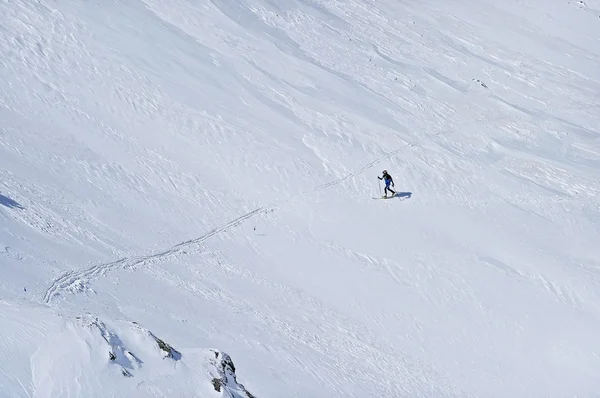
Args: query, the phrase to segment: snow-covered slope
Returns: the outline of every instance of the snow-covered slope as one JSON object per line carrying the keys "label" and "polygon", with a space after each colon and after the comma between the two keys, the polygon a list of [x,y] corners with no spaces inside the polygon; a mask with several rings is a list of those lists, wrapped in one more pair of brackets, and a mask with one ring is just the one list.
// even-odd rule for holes
{"label": "snow-covered slope", "polygon": [[[242,0],[81,2],[72,0],[11,0],[0,2],[0,358],[1,397],[138,397],[243,396],[247,391],[258,397],[392,397],[417,396],[538,397],[593,396],[600,391],[600,243],[600,3],[562,0],[353,1],[317,0]],[[385,167],[394,178],[399,197],[381,201],[377,176]],[[177,349],[177,358],[163,355],[155,337]],[[228,355],[234,359],[237,385]]]}
{"label": "snow-covered slope", "polygon": [[[88,314],[69,319],[51,314],[45,308],[25,303],[18,304],[2,301],[0,305],[3,317],[3,338],[1,346],[4,361],[9,362],[11,357],[16,359],[9,372],[0,372],[0,381],[3,388],[3,396],[75,396],[79,397],[98,396],[189,396],[218,397],[225,393],[236,398],[253,397],[236,381],[235,366],[227,354],[214,350],[186,349],[183,354],[155,335],[134,322],[117,322],[109,326],[99,319]],[[19,358],[25,355],[31,360],[29,364]],[[12,384],[17,388],[13,391],[5,388]],[[33,393],[28,392],[33,386]]]}

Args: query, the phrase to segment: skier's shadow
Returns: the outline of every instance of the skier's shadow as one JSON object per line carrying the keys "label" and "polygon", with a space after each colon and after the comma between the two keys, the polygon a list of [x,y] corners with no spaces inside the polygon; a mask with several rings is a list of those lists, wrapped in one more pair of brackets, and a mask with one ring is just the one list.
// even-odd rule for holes
{"label": "skier's shadow", "polygon": [[17,202],[1,194],[0,195],[0,205],[10,208],[24,209],[24,207],[22,206]]}
{"label": "skier's shadow", "polygon": [[398,192],[392,197],[396,198],[400,198],[402,200],[406,199],[411,198],[412,194],[412,192]]}

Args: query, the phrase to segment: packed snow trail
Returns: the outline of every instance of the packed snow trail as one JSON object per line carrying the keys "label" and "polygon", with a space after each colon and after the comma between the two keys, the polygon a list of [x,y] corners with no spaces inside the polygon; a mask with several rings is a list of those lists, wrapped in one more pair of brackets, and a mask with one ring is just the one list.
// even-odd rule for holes
{"label": "packed snow trail", "polygon": [[46,291],[42,300],[46,303],[50,303],[52,299],[67,290],[73,290],[73,287],[82,283],[87,283],[92,279],[101,276],[106,276],[108,272],[114,271],[116,269],[125,269],[145,264],[146,262],[158,260],[165,260],[179,253],[188,247],[202,243],[211,237],[228,229],[268,209],[259,208],[245,214],[233,220],[228,223],[214,229],[198,238],[194,239],[178,244],[167,250],[152,255],[124,258],[111,262],[94,266],[90,268],[76,271],[67,272],[53,282],[51,286]]}
{"label": "packed snow trail", "polygon": [[127,269],[142,265],[148,262],[164,261],[173,256],[178,254],[193,245],[197,245],[204,242],[213,236],[229,229],[255,216],[273,209],[298,198],[303,197],[310,193],[318,191],[341,183],[348,179],[361,173],[384,160],[390,158],[406,148],[416,144],[413,143],[391,152],[372,162],[352,173],[348,174],[341,178],[321,185],[303,193],[284,200],[279,201],[265,207],[255,209],[197,238],[182,242],[164,251],[146,256],[139,256],[128,258],[124,258],[111,262],[93,266],[87,269],[66,272],[61,276],[52,282],[51,286],[45,291],[42,302],[49,303],[64,291],[77,292],[77,286],[104,275],[117,269]]}
{"label": "packed snow trail", "polygon": [[[217,234],[225,231],[255,216],[272,210],[291,201],[304,197],[309,194],[340,184],[345,181],[360,174],[385,160],[390,159],[405,149],[419,144],[423,140],[418,140],[413,143],[409,143],[378,158],[358,169],[338,179],[322,184],[304,192],[286,199],[277,201],[267,206],[255,209],[225,224],[215,228],[209,232],[197,238],[182,242],[164,251],[144,256],[127,257],[114,261],[93,266],[87,269],[68,271],[53,281],[51,285],[46,290],[43,297],[43,302],[48,303],[66,291],[77,293],[80,285],[89,283],[93,279],[106,276],[110,272],[120,269],[127,269],[142,266],[148,262],[164,261],[180,253],[191,246],[200,244]],[[446,135],[459,129],[442,130],[431,137]],[[472,126],[482,126],[491,121],[484,120],[475,122]],[[498,118],[492,121],[500,120],[504,118]]]}

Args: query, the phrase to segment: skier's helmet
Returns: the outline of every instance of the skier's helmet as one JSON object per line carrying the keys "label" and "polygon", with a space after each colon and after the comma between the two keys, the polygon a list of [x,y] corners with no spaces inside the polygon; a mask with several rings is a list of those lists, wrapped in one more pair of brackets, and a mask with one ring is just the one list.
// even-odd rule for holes
{"label": "skier's helmet", "polygon": [[382,174],[384,174],[384,175],[388,173],[387,170],[383,170]]}

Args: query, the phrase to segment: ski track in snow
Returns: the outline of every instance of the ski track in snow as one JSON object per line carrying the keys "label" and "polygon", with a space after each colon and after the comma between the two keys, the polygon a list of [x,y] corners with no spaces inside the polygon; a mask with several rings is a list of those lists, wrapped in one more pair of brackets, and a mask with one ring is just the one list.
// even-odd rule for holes
{"label": "ski track in snow", "polygon": [[[101,276],[105,276],[110,272],[120,269],[126,269],[144,265],[150,262],[163,261],[180,253],[191,246],[201,244],[216,235],[242,223],[243,222],[260,214],[265,213],[292,201],[304,197],[309,194],[337,185],[366,171],[382,161],[393,157],[404,150],[440,136],[447,136],[465,127],[466,125],[448,129],[423,137],[379,157],[356,170],[332,181],[317,186],[304,192],[286,199],[279,200],[267,206],[257,208],[222,225],[197,238],[184,241],[166,250],[153,254],[143,256],[125,257],[115,261],[96,265],[82,270],[74,270],[66,272],[52,282],[45,292],[42,299],[43,303],[51,303],[53,299],[60,296],[65,291],[73,293],[85,291],[88,283],[92,280]],[[513,114],[498,117],[479,119],[467,124],[471,126],[484,126],[497,121],[514,118]],[[583,107],[572,107],[571,109],[577,110]]]}
{"label": "ski track in snow", "polygon": [[[182,252],[185,248],[203,243],[212,237],[257,215],[309,194],[340,184],[356,176],[384,160],[393,157],[404,149],[418,145],[424,141],[433,139],[441,135],[446,135],[467,126],[463,124],[433,133],[407,143],[403,146],[371,161],[362,167],[335,180],[324,183],[295,196],[277,201],[265,207],[259,207],[209,231],[200,237],[182,242],[168,249],[153,254],[120,258],[115,261],[95,265],[85,269],[72,270],[65,272],[52,282],[43,294],[42,301],[48,304],[56,297],[67,291],[75,292],[84,290],[90,280],[106,275],[114,270],[131,268],[172,257]],[[405,71],[417,72],[426,76],[430,79],[459,93],[465,94],[469,87],[463,82],[459,82],[434,69],[405,62],[388,47],[388,43],[375,40],[370,45],[374,54],[384,61]],[[543,115],[548,115],[549,111],[543,112],[529,111],[492,94],[491,98],[497,101],[506,108],[503,115],[475,120],[468,124],[477,125],[487,125],[494,121],[511,118],[535,118]],[[310,51],[297,50],[294,55],[344,80],[352,80],[346,72],[333,69],[331,65],[322,64],[326,58],[319,62]],[[276,26],[287,26],[265,10],[257,10],[253,11],[267,23]],[[210,2],[236,23],[241,23],[235,15],[235,8],[216,2]],[[366,90],[392,105],[397,105],[386,96],[373,90],[363,82],[354,81]],[[463,44],[457,44],[447,38],[450,47],[476,58],[478,57]],[[290,35],[297,28],[293,24],[288,27]],[[555,123],[568,123],[567,121],[556,118]],[[519,176],[516,171],[513,176],[527,180],[526,176]],[[504,148],[499,145],[505,151],[516,152],[511,148]],[[546,179],[554,183],[552,176],[547,175]],[[170,179],[171,184],[177,189],[177,185]],[[251,31],[253,26],[244,26]],[[515,116],[515,111],[520,112],[520,116]],[[574,107],[571,109],[582,109],[582,107]],[[320,48],[316,45],[313,52]],[[504,68],[503,64],[497,67]]]}
{"label": "ski track in snow", "polygon": [[235,219],[219,227],[214,229],[198,238],[186,241],[178,244],[167,250],[151,255],[145,256],[127,257],[111,262],[93,266],[87,269],[76,271],[69,271],[65,273],[60,277],[53,281],[52,285],[46,290],[43,299],[44,303],[49,303],[53,297],[60,295],[60,292],[67,290],[74,290],[75,285],[79,285],[99,276],[103,276],[116,269],[123,269],[130,268],[141,265],[153,260],[165,259],[175,255],[187,247],[204,242],[211,237],[230,228],[231,227],[237,225],[245,220],[268,210],[268,208],[258,208]]}
{"label": "ski track in snow", "polygon": [[[162,261],[178,254],[191,246],[201,244],[212,237],[253,217],[315,192],[337,185],[366,171],[382,161],[393,157],[405,149],[416,146],[423,142],[439,136],[451,134],[464,126],[444,130],[416,140],[390,152],[376,159],[356,170],[340,178],[317,186],[295,196],[275,202],[267,206],[257,208],[222,225],[197,238],[182,242],[166,250],[150,255],[130,257],[125,257],[115,261],[96,265],[86,269],[67,271],[53,281],[44,293],[42,301],[46,303],[51,303],[53,299],[59,296],[66,291],[74,293],[84,291],[87,284],[93,279],[103,276],[117,269],[126,269],[144,265],[149,262]],[[513,116],[503,116],[490,119],[476,120],[468,125],[477,126],[483,126],[492,122],[508,118]]]}
{"label": "ski track in snow", "polygon": [[[47,288],[42,299],[44,303],[51,303],[54,298],[60,296],[64,291],[75,292],[83,290],[80,286],[85,286],[90,281],[101,276],[106,276],[109,272],[119,269],[125,269],[146,264],[151,261],[164,260],[176,255],[189,247],[203,243],[210,238],[259,214],[265,213],[275,208],[307,195],[339,184],[361,173],[382,161],[392,157],[407,148],[417,145],[422,140],[418,140],[393,151],[367,164],[359,169],[340,178],[318,186],[293,197],[275,202],[268,206],[255,209],[220,226],[197,238],[182,242],[166,250],[151,255],[130,257],[125,257],[118,260],[93,266],[88,269],[68,271],[52,282],[51,286]],[[450,132],[454,130],[446,130]]]}

